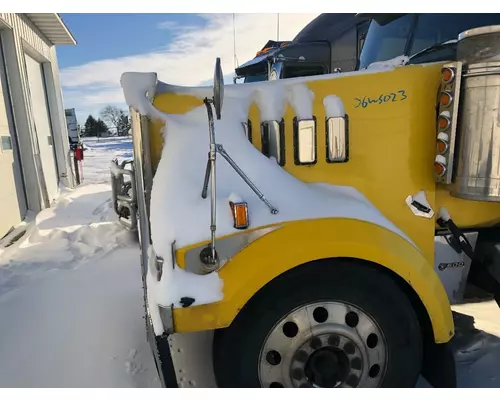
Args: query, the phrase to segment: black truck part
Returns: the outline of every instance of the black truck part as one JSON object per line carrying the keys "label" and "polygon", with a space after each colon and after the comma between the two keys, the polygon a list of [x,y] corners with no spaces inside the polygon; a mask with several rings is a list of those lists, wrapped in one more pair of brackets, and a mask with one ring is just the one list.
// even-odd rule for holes
{"label": "black truck part", "polygon": [[355,14],[332,14],[326,13],[318,16],[302,29],[292,41],[277,41],[269,40],[253,59],[235,69],[236,79],[243,78],[245,83],[264,80],[283,79],[294,77],[325,74],[335,72],[343,72],[352,71],[357,68],[358,60],[370,20],[369,18],[360,17]]}

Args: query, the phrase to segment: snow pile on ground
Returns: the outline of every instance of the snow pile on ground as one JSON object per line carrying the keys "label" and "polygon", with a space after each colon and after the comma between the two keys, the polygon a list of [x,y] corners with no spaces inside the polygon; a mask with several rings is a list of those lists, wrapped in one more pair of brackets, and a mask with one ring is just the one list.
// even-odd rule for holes
{"label": "snow pile on ground", "polygon": [[146,339],[143,295],[138,244],[118,222],[112,209],[109,162],[112,158],[132,156],[130,139],[118,138],[83,138],[89,149],[85,152],[83,185],[73,190],[61,188],[59,200],[52,207],[30,217],[0,243],[0,376],[0,387],[160,387],[159,381],[150,349]]}
{"label": "snow pile on ground", "polygon": [[0,249],[0,295],[18,287],[31,279],[44,273],[59,269],[69,269],[76,268],[88,259],[103,255],[116,247],[126,245],[131,239],[118,223],[111,206],[109,185],[101,184],[88,186],[81,186],[74,190],[62,189],[58,199],[52,208],[46,209],[39,213],[34,220],[26,225],[24,235],[13,244],[6,248]]}

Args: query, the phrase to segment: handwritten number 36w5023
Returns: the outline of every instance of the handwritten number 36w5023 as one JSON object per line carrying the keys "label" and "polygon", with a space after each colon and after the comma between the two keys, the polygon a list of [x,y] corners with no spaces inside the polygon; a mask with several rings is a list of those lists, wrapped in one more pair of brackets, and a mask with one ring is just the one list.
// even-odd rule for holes
{"label": "handwritten number 36w5023", "polygon": [[356,103],[354,108],[362,107],[363,109],[372,104],[379,104],[395,102],[401,101],[405,100],[408,96],[406,94],[405,90],[400,90],[395,93],[382,94],[374,99],[365,96],[361,99],[359,98],[355,98]]}

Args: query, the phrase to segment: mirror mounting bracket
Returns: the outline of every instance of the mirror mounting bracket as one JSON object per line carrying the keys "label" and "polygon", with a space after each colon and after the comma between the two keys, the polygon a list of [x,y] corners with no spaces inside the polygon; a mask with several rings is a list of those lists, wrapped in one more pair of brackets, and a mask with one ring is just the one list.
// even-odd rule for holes
{"label": "mirror mounting bracket", "polygon": [[217,58],[214,79],[214,97],[210,100],[207,96],[203,101],[206,107],[207,111],[209,126],[209,136],[210,144],[204,182],[201,196],[204,200],[207,196],[209,180],[211,183],[211,223],[210,227],[211,235],[210,244],[201,251],[200,258],[207,268],[207,272],[213,271],[217,269],[218,259],[215,246],[216,228],[216,175],[215,171],[216,163],[216,154],[219,153],[230,165],[268,208],[273,215],[278,214],[278,209],[271,204],[264,195],[248,177],[238,166],[225,150],[222,145],[216,143],[214,122],[212,104],[215,108],[217,119],[221,120],[221,113],[223,90],[223,77],[219,58]]}

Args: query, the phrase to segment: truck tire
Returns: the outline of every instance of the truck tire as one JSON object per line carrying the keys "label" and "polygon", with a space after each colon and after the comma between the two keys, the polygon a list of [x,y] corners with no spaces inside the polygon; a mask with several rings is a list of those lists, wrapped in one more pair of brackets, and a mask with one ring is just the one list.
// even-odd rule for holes
{"label": "truck tire", "polygon": [[325,262],[299,267],[277,278],[263,288],[242,310],[229,327],[215,332],[213,347],[214,372],[219,387],[415,387],[422,367],[423,340],[418,318],[406,294],[393,277],[376,266],[353,260],[338,260]]}

